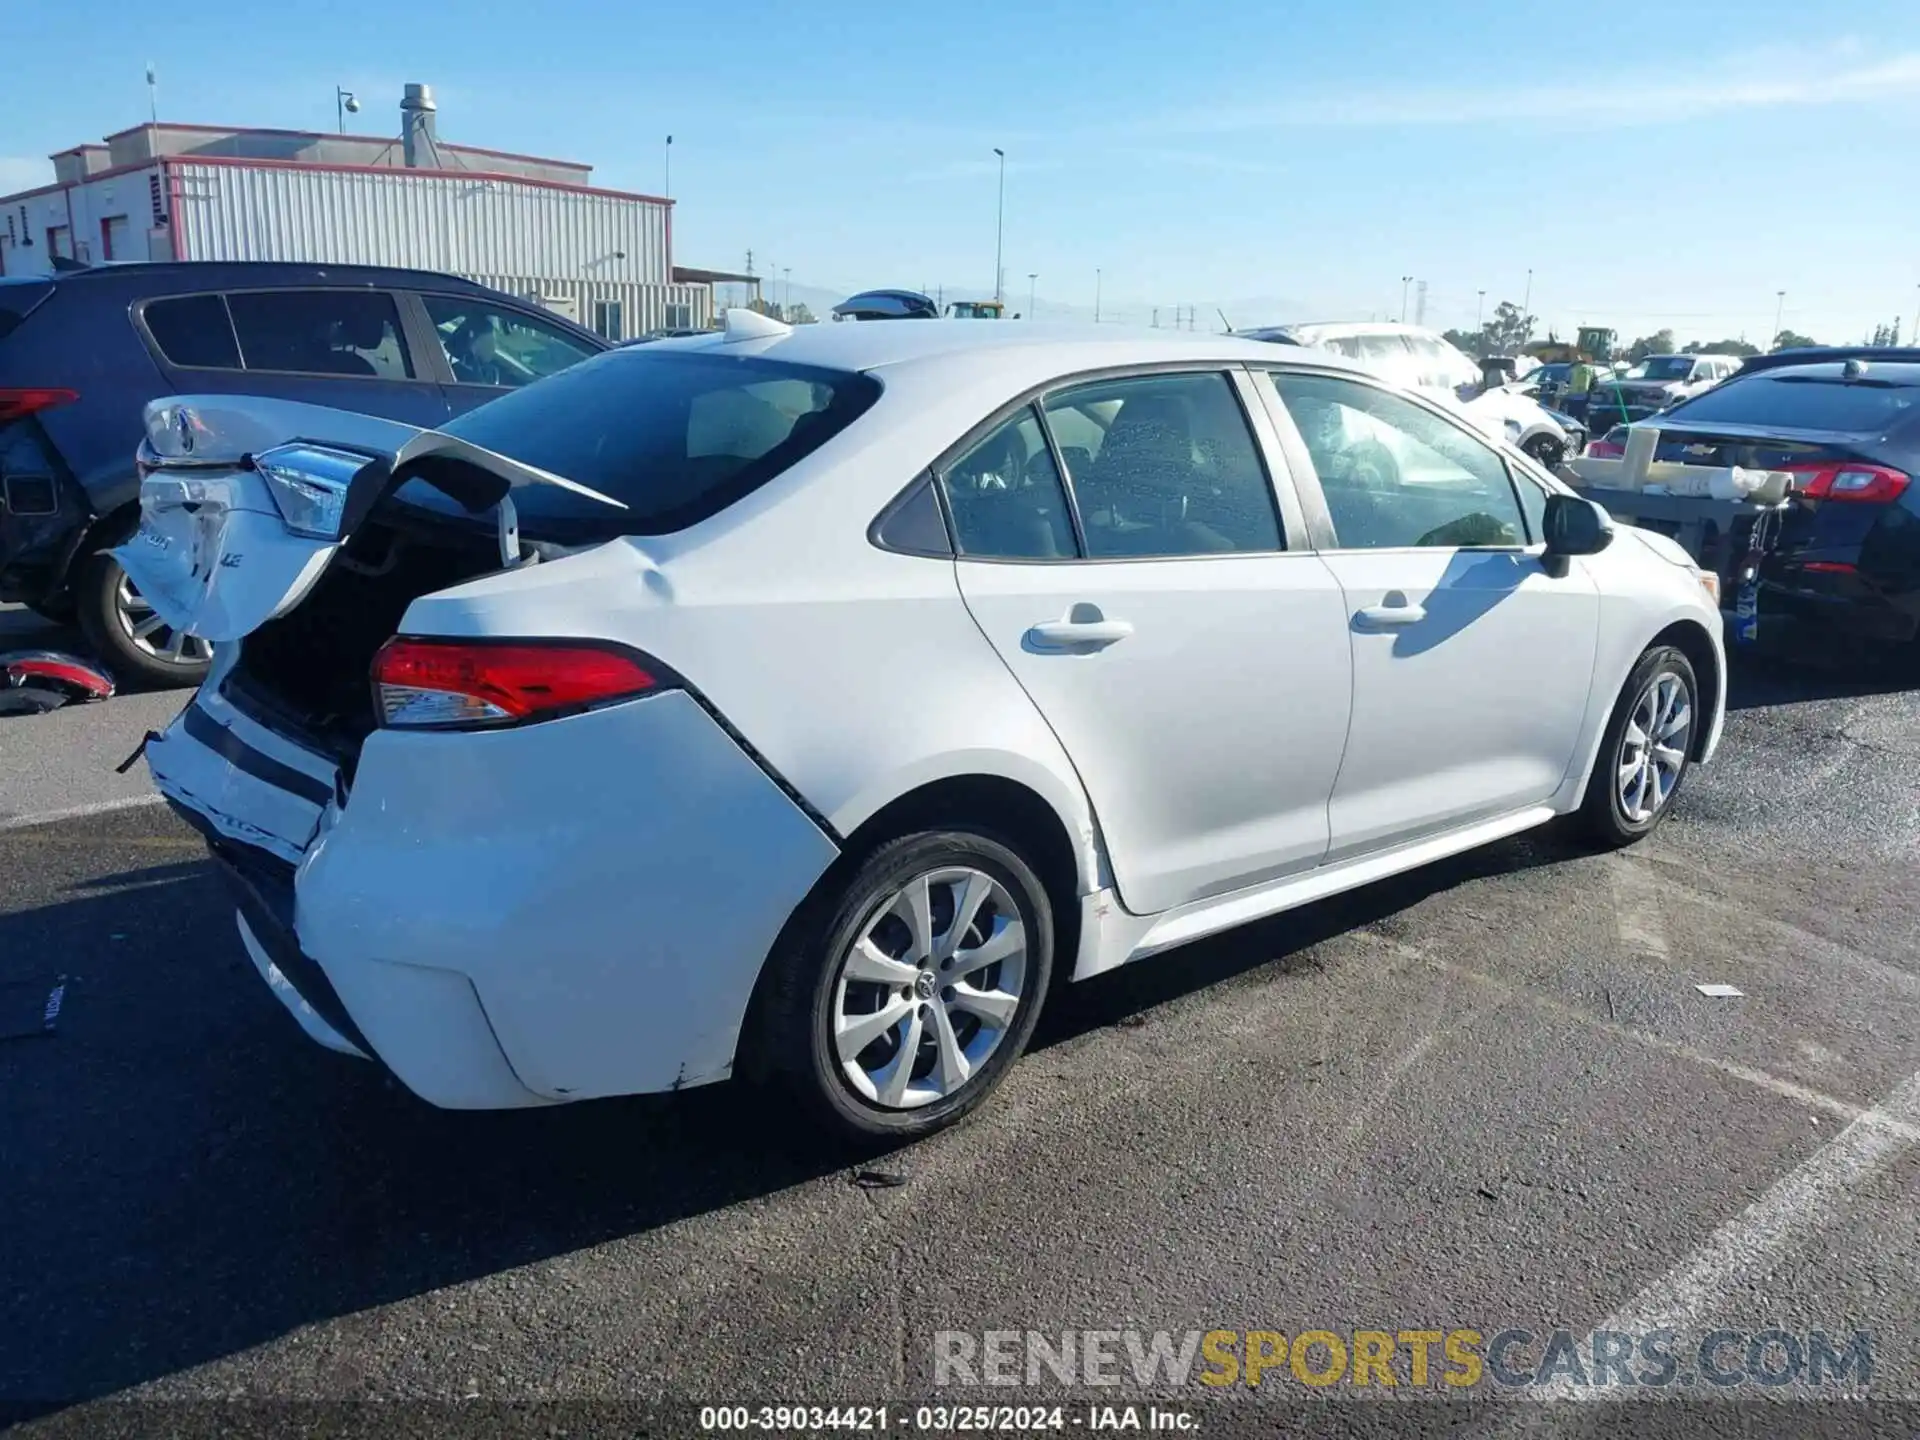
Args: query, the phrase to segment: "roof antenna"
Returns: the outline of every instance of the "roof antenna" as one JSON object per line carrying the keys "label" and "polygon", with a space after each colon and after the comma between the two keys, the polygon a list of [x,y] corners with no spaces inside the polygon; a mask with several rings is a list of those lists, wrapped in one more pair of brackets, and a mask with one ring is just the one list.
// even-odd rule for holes
{"label": "roof antenna", "polygon": [[1845,378],[1857,378],[1866,373],[1869,367],[1865,360],[1857,357],[1846,360],[1843,365],[1842,374]]}

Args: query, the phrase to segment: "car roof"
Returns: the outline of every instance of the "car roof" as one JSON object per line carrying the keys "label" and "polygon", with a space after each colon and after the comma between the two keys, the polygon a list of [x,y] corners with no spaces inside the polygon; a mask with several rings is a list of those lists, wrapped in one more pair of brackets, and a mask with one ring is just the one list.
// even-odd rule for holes
{"label": "car roof", "polygon": [[[788,333],[729,341],[725,332],[661,341],[644,348],[654,352],[710,349],[832,369],[870,371],[908,364],[1000,365],[1062,374],[1109,365],[1146,365],[1200,360],[1227,363],[1303,362],[1297,349],[1244,338],[1117,325],[1053,324],[1027,321],[920,319],[906,320],[824,322],[793,327]],[[1310,363],[1365,372],[1339,357],[1315,352]]]}
{"label": "car roof", "polygon": [[1417,336],[1438,340],[1442,338],[1437,332],[1421,325],[1392,321],[1325,321],[1293,324],[1283,327],[1298,338],[1313,344],[1329,338],[1342,338],[1369,335],[1390,335]]}
{"label": "car roof", "polygon": [[248,286],[315,285],[420,288],[476,293],[498,293],[472,280],[440,272],[394,267],[271,261],[161,261],[105,264],[38,277],[61,286],[113,286],[152,294]]}
{"label": "car roof", "polygon": [[1906,361],[1861,361],[1861,369],[1857,376],[1845,375],[1846,361],[1812,362],[1768,367],[1752,374],[1736,377],[1744,381],[1790,379],[1857,380],[1863,383],[1875,381],[1890,381],[1905,385],[1920,385],[1920,358]]}

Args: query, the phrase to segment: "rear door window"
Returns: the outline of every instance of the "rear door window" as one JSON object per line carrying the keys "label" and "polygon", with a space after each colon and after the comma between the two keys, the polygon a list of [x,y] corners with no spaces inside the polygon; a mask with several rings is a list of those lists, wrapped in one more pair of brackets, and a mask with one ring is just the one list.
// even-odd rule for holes
{"label": "rear door window", "polygon": [[1087,556],[1093,559],[1279,551],[1284,548],[1269,481],[1231,383],[1223,373],[1207,372],[1133,377],[1093,383],[1048,395],[1043,408],[1065,461],[1081,517]]}
{"label": "rear door window", "polygon": [[[555,487],[532,487],[516,493],[515,504],[528,531],[557,539],[669,533],[713,515],[794,465],[864,414],[881,392],[872,376],[758,359],[641,347],[603,353],[539,382],[491,401],[443,426],[447,434],[575,481],[625,504],[620,511]],[[432,506],[431,491],[417,485],[405,493],[408,500]]]}
{"label": "rear door window", "polygon": [[195,295],[156,300],[146,303],[142,315],[148,332],[166,362],[172,366],[234,370],[241,369],[240,352],[222,295]]}
{"label": "rear door window", "polygon": [[245,369],[406,381],[414,376],[394,298],[383,292],[317,289],[262,292],[233,292],[226,298]]}

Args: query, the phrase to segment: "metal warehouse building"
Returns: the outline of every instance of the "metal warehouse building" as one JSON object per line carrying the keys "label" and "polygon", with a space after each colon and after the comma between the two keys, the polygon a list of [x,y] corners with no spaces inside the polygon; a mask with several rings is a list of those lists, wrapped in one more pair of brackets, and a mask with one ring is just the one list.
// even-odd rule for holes
{"label": "metal warehouse building", "polygon": [[713,309],[710,283],[677,283],[671,258],[672,200],[592,186],[590,166],[440,142],[430,87],[407,85],[400,138],[150,123],[53,155],[56,183],[0,199],[0,275],[46,275],[60,258],[87,263],[139,260],[258,260],[398,266],[455,273],[546,305],[617,340],[663,326],[705,326]]}

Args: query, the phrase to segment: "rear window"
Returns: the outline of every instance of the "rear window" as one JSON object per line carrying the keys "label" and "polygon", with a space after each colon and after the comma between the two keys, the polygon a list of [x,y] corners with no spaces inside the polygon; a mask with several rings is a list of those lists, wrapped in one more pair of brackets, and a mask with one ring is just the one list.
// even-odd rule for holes
{"label": "rear window", "polygon": [[43,301],[52,288],[47,282],[27,279],[11,279],[0,277],[0,340],[8,336],[35,307]]}
{"label": "rear window", "polygon": [[1763,374],[1721,385],[1667,412],[1672,419],[1690,424],[1708,422],[1857,433],[1882,433],[1904,422],[1920,399],[1920,387],[1890,379],[1799,376],[1768,376]]}
{"label": "rear window", "polygon": [[518,490],[514,501],[521,518],[555,540],[599,534],[659,534],[681,529],[717,513],[809,455],[866,411],[880,394],[879,382],[866,375],[758,359],[647,347],[605,353],[480,407],[442,427],[448,434],[594,489],[630,507],[620,512],[551,486]]}
{"label": "rear window", "polygon": [[142,312],[148,331],[167,363],[182,367],[240,369],[239,352],[223,298],[218,295],[198,295],[150,301]]}

